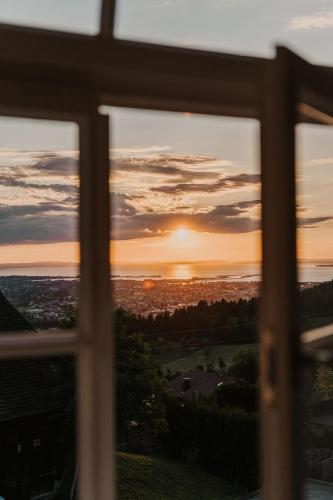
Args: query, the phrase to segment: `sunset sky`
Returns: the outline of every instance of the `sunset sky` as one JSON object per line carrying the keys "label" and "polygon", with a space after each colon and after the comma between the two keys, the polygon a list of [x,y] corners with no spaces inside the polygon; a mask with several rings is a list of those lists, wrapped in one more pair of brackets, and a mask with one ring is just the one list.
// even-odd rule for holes
{"label": "sunset sky", "polygon": [[[222,260],[227,262],[256,261],[260,259],[260,193],[258,124],[253,121],[202,116],[109,108],[104,110],[112,116],[111,135],[113,170],[110,188],[113,194],[113,259],[117,262],[172,262]],[[77,227],[78,180],[77,173],[77,128],[71,124],[11,118],[0,118],[0,264],[30,262],[72,262],[78,260]],[[302,0],[273,2],[264,0],[132,0],[118,0],[116,34],[121,37],[267,56],[273,56],[273,43],[280,40],[314,61],[332,63],[333,1]],[[333,179],[333,145],[331,129],[319,126],[302,126],[297,129],[298,149],[298,187],[299,257],[310,260],[333,259]],[[53,1],[49,0],[25,0],[20,3],[5,0],[2,5],[0,20],[94,33],[98,25],[98,2],[94,0]]]}
{"label": "sunset sky", "polygon": [[161,0],[117,0],[116,33],[120,38],[132,38],[140,40],[229,52],[272,57],[274,53],[274,47],[277,43],[287,45],[312,61],[333,64],[332,48],[333,0]]}
{"label": "sunset sky", "polygon": [[[180,113],[165,113],[112,108],[105,110],[113,116],[111,130],[113,170],[110,186],[113,196],[112,238],[113,258],[115,262],[176,262],[222,260],[226,262],[256,261],[260,259],[260,178],[258,168],[258,124],[254,121],[202,116]],[[71,124],[11,118],[2,118],[0,122],[0,264],[38,262],[73,262],[78,260],[77,229],[78,178],[77,173],[77,128]],[[302,126],[297,129],[298,153],[299,256],[308,260],[333,259],[333,211],[332,207],[333,181],[330,174],[333,167],[333,156],[330,127]]]}

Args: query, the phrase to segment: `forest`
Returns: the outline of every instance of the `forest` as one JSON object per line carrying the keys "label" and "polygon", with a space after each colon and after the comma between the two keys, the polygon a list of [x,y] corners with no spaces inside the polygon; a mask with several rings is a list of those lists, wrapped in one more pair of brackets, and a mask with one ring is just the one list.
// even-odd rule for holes
{"label": "forest", "polygon": [[[128,316],[127,329],[129,333],[139,333],[149,339],[162,336],[176,338],[187,336],[192,337],[204,335],[214,339],[226,341],[230,340],[243,342],[256,340],[256,327],[260,298],[254,297],[248,300],[242,299],[235,301],[222,300],[209,303],[203,300],[197,304],[177,309],[172,313],[166,311],[155,316],[151,314],[147,316],[131,314]],[[333,281],[318,284],[309,288],[299,288],[300,329],[304,329],[319,325],[326,319],[330,322],[333,315]]]}

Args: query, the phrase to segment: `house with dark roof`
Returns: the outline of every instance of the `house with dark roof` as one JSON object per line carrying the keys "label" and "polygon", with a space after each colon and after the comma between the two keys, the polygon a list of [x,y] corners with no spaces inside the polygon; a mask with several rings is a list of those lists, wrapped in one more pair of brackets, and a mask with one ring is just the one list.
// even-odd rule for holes
{"label": "house with dark roof", "polygon": [[[0,359],[0,495],[7,500],[29,500],[34,497],[54,490],[57,473],[56,457],[57,453],[57,445],[50,415],[52,411],[50,400],[47,396],[50,380],[50,358],[45,358]],[[0,291],[0,333],[8,335],[20,332],[34,332],[33,328]]]}
{"label": "house with dark roof", "polygon": [[14,332],[30,331],[28,332],[34,331],[34,329],[30,324],[18,310],[9,302],[0,290],[0,334],[11,334]]}

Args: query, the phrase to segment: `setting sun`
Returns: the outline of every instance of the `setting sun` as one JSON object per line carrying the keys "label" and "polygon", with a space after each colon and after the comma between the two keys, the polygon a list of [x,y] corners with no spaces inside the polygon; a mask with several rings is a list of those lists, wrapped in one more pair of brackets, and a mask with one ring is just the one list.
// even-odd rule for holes
{"label": "setting sun", "polygon": [[189,232],[187,228],[181,227],[177,229],[174,234],[175,237],[180,240],[183,241],[187,240],[189,236]]}
{"label": "setting sun", "polygon": [[176,260],[185,258],[187,260],[189,256],[189,252],[194,252],[202,242],[202,235],[198,232],[190,229],[185,226],[180,226],[175,228],[165,242],[169,249],[169,256],[177,254]]}

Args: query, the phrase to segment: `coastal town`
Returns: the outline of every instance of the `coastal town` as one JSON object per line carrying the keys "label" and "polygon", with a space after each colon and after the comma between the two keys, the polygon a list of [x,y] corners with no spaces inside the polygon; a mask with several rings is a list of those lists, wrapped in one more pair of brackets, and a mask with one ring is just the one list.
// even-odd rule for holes
{"label": "coastal town", "polygon": [[[187,280],[167,279],[127,279],[113,278],[112,282],[114,302],[116,306],[132,312],[146,316],[155,315],[166,310],[170,312],[185,306],[197,304],[202,299],[209,303],[223,299],[227,301],[237,301],[241,299],[249,299],[259,295],[259,281],[236,281],[216,279],[191,279]],[[31,323],[36,328],[59,328],[73,326],[76,320],[78,297],[78,277],[22,276],[0,276],[0,290]],[[313,287],[313,283],[301,283],[301,288]]]}

